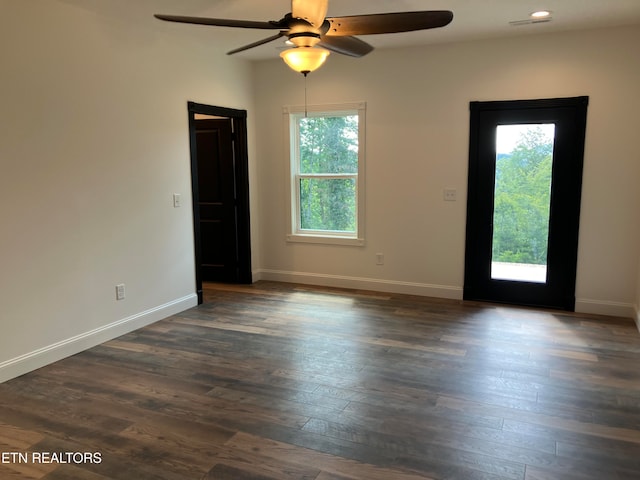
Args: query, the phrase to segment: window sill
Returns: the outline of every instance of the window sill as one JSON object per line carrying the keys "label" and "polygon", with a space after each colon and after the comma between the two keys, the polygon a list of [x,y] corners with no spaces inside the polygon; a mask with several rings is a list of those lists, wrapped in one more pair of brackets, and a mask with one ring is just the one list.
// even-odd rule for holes
{"label": "window sill", "polygon": [[346,237],[338,236],[324,236],[316,235],[294,234],[289,234],[287,237],[287,242],[322,244],[331,245],[364,246],[365,242],[363,238]]}

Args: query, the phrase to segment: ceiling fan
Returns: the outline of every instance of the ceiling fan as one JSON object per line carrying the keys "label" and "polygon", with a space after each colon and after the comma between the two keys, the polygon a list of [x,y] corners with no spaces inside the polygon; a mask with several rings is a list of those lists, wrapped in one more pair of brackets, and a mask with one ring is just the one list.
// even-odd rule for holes
{"label": "ceiling fan", "polygon": [[326,17],[329,0],[291,0],[291,11],[281,19],[276,21],[256,21],[180,16],[156,14],[155,17],[162,20],[181,23],[269,30],[278,30],[277,34],[230,51],[229,55],[244,51],[259,46],[286,36],[295,47],[281,52],[281,57],[293,69],[305,75],[321,66],[328,55],[329,51],[353,57],[361,57],[371,52],[374,47],[356,37],[358,35],[383,34],[405,32],[443,27],[453,20],[453,12],[445,10],[402,12],[333,17]]}

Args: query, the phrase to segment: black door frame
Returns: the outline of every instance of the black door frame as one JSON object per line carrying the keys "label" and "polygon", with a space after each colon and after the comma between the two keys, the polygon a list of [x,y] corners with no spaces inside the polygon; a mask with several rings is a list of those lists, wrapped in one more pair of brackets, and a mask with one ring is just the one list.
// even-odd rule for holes
{"label": "black door frame", "polygon": [[[483,102],[471,102],[469,168],[464,294],[464,300],[476,300],[555,308],[573,311],[575,307],[575,292],[583,162],[588,96],[579,97],[529,100]],[[502,124],[515,124],[520,123],[556,123],[556,128],[551,193],[551,207],[549,224],[548,274],[546,284],[527,282],[491,279],[491,268],[495,174],[495,126]],[[492,137],[494,146],[493,151],[488,147]]]}
{"label": "black door frame", "polygon": [[249,181],[246,110],[240,110],[197,103],[189,101],[188,108],[192,193],[196,288],[199,305],[204,301],[200,267],[202,258],[202,251],[200,235],[200,220],[197,151],[196,134],[196,114],[201,114],[231,119],[233,131],[233,148],[237,198],[236,200],[239,271],[239,283],[252,284],[251,253],[250,223]]}

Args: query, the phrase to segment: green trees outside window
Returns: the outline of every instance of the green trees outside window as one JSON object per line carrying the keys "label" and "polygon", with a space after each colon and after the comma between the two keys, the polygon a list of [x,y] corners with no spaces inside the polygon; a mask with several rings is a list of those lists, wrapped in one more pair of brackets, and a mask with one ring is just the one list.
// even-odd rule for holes
{"label": "green trees outside window", "polygon": [[358,115],[338,115],[336,116],[314,116],[298,118],[299,171],[298,176],[300,219],[300,228],[304,230],[355,233],[357,226],[357,186],[358,164]]}
{"label": "green trees outside window", "polygon": [[[540,125],[528,125],[529,128],[523,130],[510,153],[498,153],[496,160],[492,258],[493,262],[518,263],[540,265],[547,265],[547,255],[553,151],[553,134]],[[497,135],[501,135],[499,126]]]}

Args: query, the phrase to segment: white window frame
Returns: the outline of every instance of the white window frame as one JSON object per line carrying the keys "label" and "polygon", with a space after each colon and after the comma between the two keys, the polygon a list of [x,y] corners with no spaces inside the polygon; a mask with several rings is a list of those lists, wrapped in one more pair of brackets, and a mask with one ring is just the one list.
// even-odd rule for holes
{"label": "white window frame", "polygon": [[[289,160],[289,179],[287,183],[288,227],[287,241],[313,243],[361,246],[365,244],[364,236],[365,202],[365,123],[366,103],[362,102],[341,104],[298,106],[287,106],[283,108],[286,153]],[[300,174],[298,119],[305,116],[327,116],[358,115],[358,170],[356,174],[325,175],[324,178],[356,178],[356,228],[354,233],[323,231],[303,230],[300,225],[300,179],[306,176]]]}

